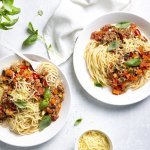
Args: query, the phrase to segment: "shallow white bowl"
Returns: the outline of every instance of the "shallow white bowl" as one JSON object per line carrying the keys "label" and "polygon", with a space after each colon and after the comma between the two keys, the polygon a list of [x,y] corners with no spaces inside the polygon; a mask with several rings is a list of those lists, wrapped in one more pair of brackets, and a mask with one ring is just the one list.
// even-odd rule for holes
{"label": "shallow white bowl", "polygon": [[[65,89],[65,96],[64,100],[62,104],[62,107],[60,111],[58,120],[54,122],[48,127],[43,130],[44,131],[34,133],[29,135],[25,135],[23,136],[17,135],[9,131],[9,129],[0,126],[0,140],[6,143],[11,145],[25,147],[32,146],[40,144],[49,140],[57,134],[61,129],[64,126],[69,114],[71,103],[71,98],[69,86],[68,82],[66,78],[59,68],[56,66],[58,68],[61,78],[62,78]],[[0,72],[5,68],[10,66],[17,61],[21,59],[15,55],[11,55],[6,57],[5,57],[0,60]],[[33,60],[35,60],[45,62],[50,62],[50,61],[40,56],[32,54],[26,54],[27,57]]]}
{"label": "shallow white bowl", "polygon": [[79,135],[75,143],[75,150],[78,150],[78,146],[80,138],[86,133],[90,131],[94,131],[104,134],[104,135],[107,139],[109,143],[110,147],[110,150],[113,150],[113,145],[111,140],[108,135],[100,130],[96,129],[90,129],[92,130],[88,130],[84,131],[81,135]]}
{"label": "shallow white bowl", "polygon": [[123,21],[128,21],[136,23],[140,28],[147,36],[148,37],[150,37],[150,23],[144,19],[136,15],[128,13],[120,12],[113,12],[100,17],[87,26],[80,35],[75,45],[73,59],[74,68],[77,78],[84,89],[92,96],[98,100],[109,104],[118,105],[126,105],[135,103],[140,101],[144,99],[150,95],[150,82],[146,83],[145,85],[138,89],[133,91],[134,90],[129,90],[125,93],[121,95],[114,95],[111,93],[111,89],[107,87],[101,88],[94,86],[94,85],[91,79],[87,70],[84,58],[84,54],[85,48],[88,42],[89,42],[90,36],[92,32],[107,24],[114,24]]}

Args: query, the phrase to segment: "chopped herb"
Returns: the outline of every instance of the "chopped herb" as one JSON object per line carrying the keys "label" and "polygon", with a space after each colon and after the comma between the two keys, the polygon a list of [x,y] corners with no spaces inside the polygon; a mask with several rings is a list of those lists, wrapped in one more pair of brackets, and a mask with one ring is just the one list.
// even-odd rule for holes
{"label": "chopped herb", "polygon": [[42,16],[43,15],[43,11],[42,10],[38,10],[38,12],[37,12],[39,16]]}
{"label": "chopped herb", "polygon": [[50,125],[52,121],[51,122],[51,118],[48,114],[47,116],[44,116],[40,122],[39,125],[39,131],[41,131]]}
{"label": "chopped herb", "polygon": [[45,100],[45,99],[41,101],[39,105],[39,108],[42,110],[48,106],[49,102],[49,100]]}
{"label": "chopped herb", "polygon": [[119,42],[118,41],[114,41],[110,43],[107,50],[110,51],[112,51],[118,48],[119,46]]}
{"label": "chopped herb", "polygon": [[117,28],[125,28],[130,27],[128,26],[132,23],[125,21],[127,22],[121,22],[117,24],[116,25]]}
{"label": "chopped herb", "polygon": [[26,108],[27,102],[26,102],[23,100],[18,99],[18,100],[13,103],[17,106],[17,107],[22,109],[25,108]]}
{"label": "chopped herb", "polygon": [[98,87],[103,87],[103,84],[101,83],[95,82],[94,85]]}
{"label": "chopped herb", "polygon": [[82,121],[82,118],[80,118],[76,120],[74,124],[74,126],[75,126],[79,125]]}
{"label": "chopped herb", "polygon": [[132,58],[134,59],[130,59],[130,60],[125,62],[125,65],[129,67],[134,67],[139,66],[141,62],[140,58]]}

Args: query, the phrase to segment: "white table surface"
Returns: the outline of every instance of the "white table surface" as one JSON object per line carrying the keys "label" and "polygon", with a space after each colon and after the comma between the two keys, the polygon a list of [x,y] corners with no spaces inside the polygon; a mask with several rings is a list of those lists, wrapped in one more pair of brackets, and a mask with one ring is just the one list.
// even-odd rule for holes
{"label": "white table surface", "polygon": [[[127,106],[113,106],[104,104],[94,99],[84,91],[84,90],[80,85],[75,75],[73,67],[72,55],[69,60],[64,64],[60,66],[62,70],[66,75],[70,84],[72,96],[72,106],[70,116],[67,122],[63,128],[54,138],[47,142],[43,144],[37,146],[25,148],[16,147],[8,145],[0,141],[0,150],[73,150],[76,138],[80,133],[86,129],[100,129],[105,132],[109,135],[111,139],[113,144],[114,150],[150,150],[150,97],[139,103],[133,105]],[[21,44],[23,40],[27,35],[25,31],[28,22],[29,22],[31,19],[41,32],[48,19],[49,15],[52,10],[47,9],[49,5],[40,5],[40,6],[44,11],[44,15],[41,17],[37,17],[36,13],[39,8],[39,6],[40,0],[31,0],[36,3],[31,3],[31,6],[29,1],[24,2],[19,0],[15,3],[22,8],[22,12],[20,16],[20,19],[13,30],[7,31],[0,31],[0,42],[4,42],[6,43],[21,52]],[[150,6],[150,0],[134,0],[133,4],[130,11],[143,17],[150,21],[150,12],[149,14]],[[29,53],[33,53],[41,55],[47,57],[45,49],[43,45],[39,41],[33,46],[23,52]],[[83,118],[83,122],[79,126],[73,127],[74,121],[80,117]],[[5,56],[11,53],[4,50],[6,49],[1,48],[0,53],[0,57]],[[32,9],[33,13],[29,14],[28,8]]]}

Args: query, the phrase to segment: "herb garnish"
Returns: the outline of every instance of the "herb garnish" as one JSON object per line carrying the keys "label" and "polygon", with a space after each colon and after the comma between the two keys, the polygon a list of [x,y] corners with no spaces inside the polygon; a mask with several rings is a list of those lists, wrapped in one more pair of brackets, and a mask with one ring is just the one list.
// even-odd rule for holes
{"label": "herb garnish", "polygon": [[129,67],[134,67],[139,66],[141,62],[140,58],[132,58],[134,59],[130,59],[130,60],[125,62],[125,65]]}
{"label": "herb garnish", "polygon": [[32,45],[38,40],[41,40],[44,44],[47,50],[47,55],[48,53],[48,52],[51,48],[51,44],[47,44],[46,40],[45,39],[44,35],[40,35],[38,32],[38,30],[34,28],[31,22],[29,22],[28,26],[27,31],[29,34],[28,38],[27,38],[24,40],[22,45],[24,48]]}
{"label": "herb garnish", "polygon": [[25,108],[26,108],[27,102],[26,102],[23,100],[18,99],[18,100],[13,103],[17,106],[17,107],[22,109]]}
{"label": "herb garnish", "polygon": [[40,16],[44,15],[43,14],[43,11],[42,10],[38,10],[37,14]]}
{"label": "herb garnish", "polygon": [[124,21],[125,22],[120,22],[117,24],[116,25],[117,28],[128,28],[131,23],[130,22]]}
{"label": "herb garnish", "polygon": [[94,85],[98,87],[103,87],[103,84],[99,82],[95,82]]}
{"label": "herb garnish", "polygon": [[18,18],[14,19],[12,19],[9,17],[20,13],[21,9],[14,6],[13,7],[14,0],[0,0],[0,1],[2,4],[1,8],[0,9],[0,29],[7,30],[13,29],[9,27],[13,26],[18,20]]}
{"label": "herb garnish", "polygon": [[82,121],[82,118],[80,118],[76,120],[74,124],[74,126],[75,126],[79,125]]}
{"label": "herb garnish", "polygon": [[111,51],[112,51],[119,47],[119,42],[117,41],[111,41],[113,42],[109,43],[108,49],[106,50]]}
{"label": "herb garnish", "polygon": [[39,131],[41,131],[47,127],[51,124],[51,118],[48,114],[47,116],[43,116],[43,117],[39,124]]}

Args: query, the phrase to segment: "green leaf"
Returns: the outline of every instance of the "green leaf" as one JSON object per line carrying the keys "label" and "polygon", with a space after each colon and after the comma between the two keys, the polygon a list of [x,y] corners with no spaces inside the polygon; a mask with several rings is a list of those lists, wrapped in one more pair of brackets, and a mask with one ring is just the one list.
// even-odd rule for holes
{"label": "green leaf", "polygon": [[6,27],[12,26],[17,22],[19,18],[15,19],[14,19],[10,21],[4,22],[1,23],[2,26],[8,26]]}
{"label": "green leaf", "polygon": [[2,14],[2,15],[6,20],[11,21],[10,17],[8,15]]}
{"label": "green leaf", "polygon": [[2,16],[0,16],[0,24],[2,20]]}
{"label": "green leaf", "polygon": [[130,60],[125,62],[125,65],[129,67],[134,67],[139,66],[141,62],[140,58],[132,58],[134,59],[130,59]]}
{"label": "green leaf", "polygon": [[110,43],[109,44],[109,45],[107,49],[107,51],[112,51],[119,47],[119,42],[118,41],[114,41]]}
{"label": "green leaf", "polygon": [[28,27],[28,31],[27,29],[28,33],[33,34],[35,33],[35,31],[31,22],[29,22]]}
{"label": "green leaf", "polygon": [[3,27],[0,23],[0,29],[7,30],[9,30],[13,28],[8,28],[4,26]]}
{"label": "green leaf", "polygon": [[42,10],[38,10],[38,12],[37,12],[39,16],[42,16],[43,15],[43,11]]}
{"label": "green leaf", "polygon": [[14,0],[3,0],[3,5],[6,10],[11,11],[12,10],[12,6],[14,2]]}
{"label": "green leaf", "polygon": [[117,24],[116,25],[117,28],[125,28],[130,27],[128,26],[132,23],[125,21],[127,22],[121,22]]}
{"label": "green leaf", "polygon": [[39,108],[42,110],[48,106],[49,104],[49,100],[45,99],[41,101],[39,105]]}
{"label": "green leaf", "polygon": [[44,95],[44,99],[48,99],[49,101],[51,94],[50,89],[49,88],[45,88]]}
{"label": "green leaf", "polygon": [[25,108],[26,108],[27,102],[26,102],[22,100],[19,99],[13,103],[17,106],[17,107],[22,109]]}
{"label": "green leaf", "polygon": [[21,9],[14,6],[13,5],[11,11],[6,10],[5,13],[9,15],[15,15],[20,13],[21,11]]}
{"label": "green leaf", "polygon": [[44,116],[40,122],[39,125],[39,131],[41,131],[50,125],[52,121],[51,122],[51,118],[48,114],[47,116]]}
{"label": "green leaf", "polygon": [[74,124],[74,126],[75,126],[79,125],[82,121],[82,118],[80,118],[76,120]]}
{"label": "green leaf", "polygon": [[94,85],[98,87],[103,87],[103,84],[101,83],[95,82]]}
{"label": "green leaf", "polygon": [[32,34],[34,35],[30,35],[23,43],[23,45],[24,47],[29,46],[33,44],[37,41],[38,37],[38,35],[36,34]]}

